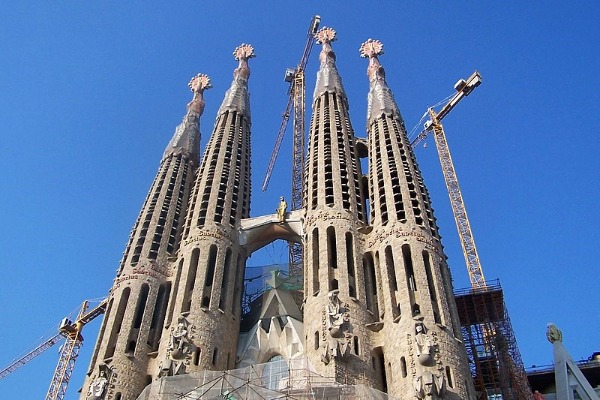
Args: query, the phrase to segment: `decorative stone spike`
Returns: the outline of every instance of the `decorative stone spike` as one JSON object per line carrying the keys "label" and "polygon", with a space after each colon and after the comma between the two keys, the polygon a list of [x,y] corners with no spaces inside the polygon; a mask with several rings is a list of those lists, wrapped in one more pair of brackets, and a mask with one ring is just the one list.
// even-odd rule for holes
{"label": "decorative stone spike", "polygon": [[253,58],[257,55],[255,55],[253,46],[249,44],[241,44],[234,50],[233,54],[236,60],[238,60]]}

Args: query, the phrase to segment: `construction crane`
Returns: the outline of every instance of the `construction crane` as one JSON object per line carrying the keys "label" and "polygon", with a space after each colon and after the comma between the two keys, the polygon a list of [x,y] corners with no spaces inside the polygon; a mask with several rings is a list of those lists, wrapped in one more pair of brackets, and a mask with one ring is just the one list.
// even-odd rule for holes
{"label": "construction crane", "polygon": [[[262,192],[267,189],[292,110],[294,115],[293,126],[292,184],[291,210],[299,210],[302,206],[303,189],[304,181],[305,147],[305,76],[304,72],[313,47],[315,42],[315,36],[320,23],[320,15],[315,15],[312,19],[307,32],[307,41],[300,61],[295,69],[290,68],[286,70],[285,81],[290,83],[288,100],[279,131],[271,157],[262,186]],[[298,277],[302,275],[302,248],[300,243],[289,242],[289,275]]]}
{"label": "construction crane", "polygon": [[435,142],[449,196],[463,251],[472,288],[485,288],[486,284],[473,236],[456,173],[441,121],[459,102],[481,84],[482,80],[479,72],[475,71],[469,78],[459,80],[455,85],[456,92],[437,114],[432,106],[428,110],[430,120],[426,121],[423,131],[411,142],[413,148],[427,138],[428,134],[432,131]]}
{"label": "construction crane", "polygon": [[61,347],[59,359],[47,393],[45,399],[48,400],[60,400],[64,399],[67,387],[77,359],[83,340],[81,333],[83,326],[84,326],[106,311],[107,299],[103,299],[97,306],[88,311],[89,301],[84,301],[75,322],[73,322],[67,318],[63,319],[59,327],[59,332],[39,345],[27,354],[15,360],[9,365],[0,371],[0,379],[5,377],[41,354],[59,342],[64,338],[65,342]]}

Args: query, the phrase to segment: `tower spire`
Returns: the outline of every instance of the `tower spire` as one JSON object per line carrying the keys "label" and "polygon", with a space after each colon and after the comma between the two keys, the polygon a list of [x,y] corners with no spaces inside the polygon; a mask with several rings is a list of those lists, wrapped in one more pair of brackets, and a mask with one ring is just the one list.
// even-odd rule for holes
{"label": "tower spire", "polygon": [[370,89],[368,95],[367,124],[369,125],[379,117],[383,115],[402,119],[398,108],[394,100],[393,95],[385,80],[385,71],[379,61],[378,56],[384,54],[383,45],[379,40],[369,39],[363,43],[359,49],[361,57],[365,58],[369,58],[369,64],[367,69],[367,73],[370,84]]}
{"label": "tower spire", "polygon": [[227,111],[236,111],[241,114],[250,121],[250,112],[248,86],[248,80],[250,76],[250,69],[248,64],[248,60],[255,57],[254,48],[248,44],[242,44],[233,51],[234,58],[239,61],[239,65],[234,71],[234,78],[230,87],[226,93],[223,102],[218,111],[218,116]]}
{"label": "tower spire", "polygon": [[163,160],[172,155],[177,154],[185,154],[191,160],[194,165],[198,165],[200,133],[199,130],[199,117],[203,114],[205,103],[203,96],[204,90],[211,88],[210,78],[204,74],[198,74],[190,80],[188,85],[193,93],[193,99],[187,106],[187,111],[180,125],[177,126],[174,134],[171,140],[167,146],[163,155]]}
{"label": "tower spire", "polygon": [[347,100],[340,76],[337,70],[335,62],[336,56],[332,48],[331,43],[337,39],[335,30],[329,27],[324,27],[318,31],[315,35],[318,44],[322,44],[322,49],[319,56],[320,62],[320,68],[317,74],[317,79],[313,97],[313,101],[326,92],[335,93],[343,98],[347,105]]}

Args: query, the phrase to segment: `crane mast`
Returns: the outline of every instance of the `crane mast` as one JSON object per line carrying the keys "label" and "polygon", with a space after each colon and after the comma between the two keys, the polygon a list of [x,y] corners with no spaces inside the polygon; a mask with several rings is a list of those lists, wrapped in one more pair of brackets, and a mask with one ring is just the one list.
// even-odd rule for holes
{"label": "crane mast", "polygon": [[472,288],[482,288],[486,287],[485,279],[479,258],[456,173],[441,121],[462,99],[470,94],[482,82],[480,74],[476,71],[466,80],[459,80],[455,86],[457,91],[437,114],[432,107],[427,110],[431,119],[425,123],[425,129],[410,143],[413,147],[422,142],[430,132],[433,132],[434,139],[448,192],[453,213],[460,239]]}
{"label": "crane mast", "polygon": [[[316,15],[312,19],[307,34],[307,39],[303,54],[296,69],[286,69],[285,80],[290,83],[288,102],[282,120],[279,131],[263,183],[261,191],[266,191],[290,116],[292,109],[294,114],[293,125],[292,183],[291,210],[297,210],[303,207],[304,165],[306,156],[305,135],[305,68],[315,42],[315,35],[320,23],[320,16]],[[302,244],[289,241],[289,275],[297,277],[302,276]]]}

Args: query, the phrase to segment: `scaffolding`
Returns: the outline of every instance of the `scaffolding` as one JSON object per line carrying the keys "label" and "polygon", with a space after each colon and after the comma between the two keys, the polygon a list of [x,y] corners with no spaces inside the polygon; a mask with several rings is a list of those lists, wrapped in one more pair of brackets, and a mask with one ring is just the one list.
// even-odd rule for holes
{"label": "scaffolding", "polygon": [[504,301],[502,289],[498,280],[486,283],[485,287],[456,290],[455,297],[461,325],[461,329],[475,386],[481,400],[530,400],[532,395],[516,340]]}
{"label": "scaffolding", "polygon": [[334,378],[322,377],[315,372],[305,357],[291,360],[279,360],[238,369],[225,371],[208,371],[165,377],[159,379],[148,385],[140,395],[137,400],[195,400],[199,399],[208,400],[224,399],[232,400],[281,399],[358,400],[370,399],[375,400],[394,400],[386,394],[364,385],[347,385],[336,382]]}

